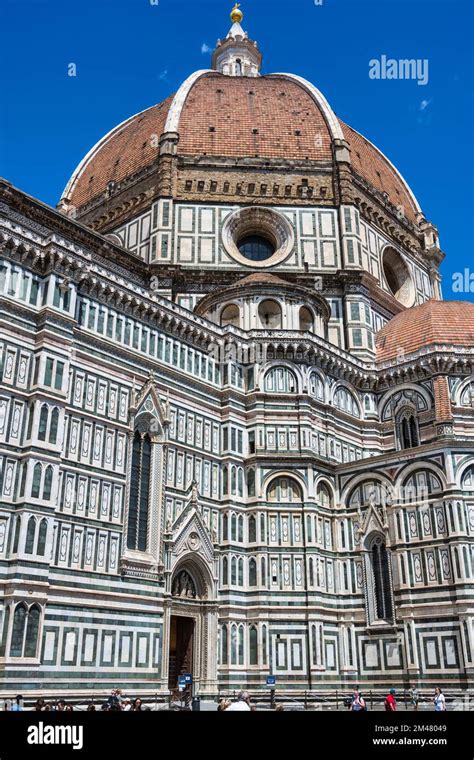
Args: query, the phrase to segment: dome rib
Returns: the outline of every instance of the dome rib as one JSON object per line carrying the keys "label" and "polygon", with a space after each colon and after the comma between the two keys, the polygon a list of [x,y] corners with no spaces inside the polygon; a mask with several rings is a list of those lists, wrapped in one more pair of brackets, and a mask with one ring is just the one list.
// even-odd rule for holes
{"label": "dome rib", "polygon": [[[412,190],[399,171],[378,147],[352,127],[339,119],[344,134],[344,138],[349,144],[351,148],[351,162],[352,168],[377,189],[381,192],[387,192],[390,200],[395,206],[403,206],[407,216],[412,222],[416,220],[416,216],[423,212]],[[382,168],[383,172],[378,171]],[[404,190],[401,194],[400,189]]]}
{"label": "dome rib", "polygon": [[[171,96],[161,103],[143,110],[124,121],[99,140],[79,164],[67,184],[60,201],[68,201],[78,208],[104,192],[110,181],[121,181],[134,172],[155,160],[158,148],[152,148],[151,135],[156,134],[159,138],[163,132],[169,106],[175,96]],[[122,163],[122,171],[116,171],[117,162]],[[147,152],[143,148],[144,142],[149,146]],[[142,125],[145,120],[146,128]]]}

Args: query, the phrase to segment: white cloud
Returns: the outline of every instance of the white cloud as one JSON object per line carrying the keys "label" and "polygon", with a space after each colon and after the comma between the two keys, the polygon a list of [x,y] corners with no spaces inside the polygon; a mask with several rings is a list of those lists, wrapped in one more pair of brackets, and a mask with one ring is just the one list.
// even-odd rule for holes
{"label": "white cloud", "polygon": [[203,43],[201,47],[201,52],[202,54],[206,54],[210,52],[211,50],[211,48],[205,43]]}
{"label": "white cloud", "polygon": [[432,100],[428,100],[424,99],[425,100],[422,100],[419,106],[419,111],[425,111],[430,104]]}

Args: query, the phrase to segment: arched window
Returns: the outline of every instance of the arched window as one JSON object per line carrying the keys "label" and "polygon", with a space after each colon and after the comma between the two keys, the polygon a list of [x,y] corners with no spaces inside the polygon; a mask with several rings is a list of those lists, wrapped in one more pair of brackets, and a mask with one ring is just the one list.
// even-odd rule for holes
{"label": "arched window", "polygon": [[224,557],[222,566],[223,570],[223,574],[222,581],[223,585],[228,585],[228,561],[227,557]]}
{"label": "arched window", "polygon": [[243,558],[240,558],[238,562],[238,586],[242,587],[244,584],[244,562]]}
{"label": "arched window", "polygon": [[282,312],[280,304],[272,300],[264,300],[259,304],[258,311],[259,316],[262,328],[265,329],[282,329]]}
{"label": "arched window", "polygon": [[343,563],[343,578],[344,588],[345,590],[349,590],[348,581],[348,577],[347,564],[345,563]]}
{"label": "arched window", "polygon": [[326,508],[332,507],[332,499],[331,494],[328,487],[323,483],[319,483],[317,489],[317,500],[320,505]]}
{"label": "arched window", "polygon": [[249,526],[248,530],[249,534],[249,543],[254,543],[257,541],[256,520],[254,516],[250,516],[249,521]]}
{"label": "arched window", "polygon": [[231,562],[231,585],[236,587],[237,583],[237,559],[234,557],[232,557]]}
{"label": "arched window", "polygon": [[247,472],[247,492],[249,497],[255,496],[255,470],[250,468]]}
{"label": "arched window", "polygon": [[242,63],[240,59],[237,59],[235,63],[235,75],[238,76],[242,76]]}
{"label": "arched window", "polygon": [[383,537],[378,535],[372,542],[370,546],[370,560],[372,601],[373,621],[378,620],[391,621],[393,617],[392,592],[391,583],[391,576],[389,564],[390,560]]}
{"label": "arched window", "polygon": [[414,411],[410,410],[404,410],[398,415],[396,425],[397,434],[399,446],[400,449],[405,449],[417,447],[420,443],[418,422]]}
{"label": "arched window", "polygon": [[10,650],[10,657],[21,657],[23,653],[23,646],[25,631],[27,611],[26,607],[22,602],[16,606],[14,614]]}
{"label": "arched window", "polygon": [[456,567],[456,571],[458,579],[462,579],[462,575],[459,557],[459,551],[455,546],[454,551],[455,563]]}
{"label": "arched window", "polygon": [[430,471],[421,469],[411,474],[404,482],[402,490],[402,500],[406,503],[421,504],[425,502],[429,499],[435,499],[440,497],[443,492],[443,487],[441,482],[437,475]]}
{"label": "arched window", "polygon": [[230,304],[223,309],[220,320],[221,322],[221,326],[231,325],[236,327],[240,327],[240,311],[239,307],[235,304]]}
{"label": "arched window", "polygon": [[267,665],[267,628],[264,624],[262,627],[262,661],[263,665]]}
{"label": "arched window", "polygon": [[462,489],[465,491],[474,491],[474,466],[469,466],[465,471],[462,478]]}
{"label": "arched window", "polygon": [[236,495],[237,489],[237,470],[235,466],[232,466],[231,471],[231,493],[232,495]]}
{"label": "arched window", "polygon": [[40,492],[42,473],[42,468],[41,463],[37,462],[34,468],[31,495],[34,498],[39,498]]}
{"label": "arched window", "polygon": [[231,629],[231,664],[237,664],[237,626],[233,625]]}
{"label": "arched window", "polygon": [[359,406],[355,398],[355,396],[344,387],[339,387],[334,394],[333,402],[335,407],[348,414],[357,418],[360,418],[360,411]]}
{"label": "arched window", "polygon": [[238,472],[238,495],[243,498],[243,469],[239,467]]}
{"label": "arched window", "polygon": [[255,626],[251,626],[249,634],[249,665],[258,665],[258,639],[257,630]]}
{"label": "arched window", "polygon": [[228,539],[228,519],[227,515],[224,515],[222,521],[222,534],[223,541],[227,541]]}
{"label": "arched window", "polygon": [[51,417],[49,437],[49,443],[55,445],[57,442],[58,427],[59,417],[59,410],[56,408],[54,408]]}
{"label": "arched window", "polygon": [[324,384],[321,378],[318,373],[314,372],[310,375],[309,382],[309,394],[313,397],[319,400],[324,401]]}
{"label": "arched window", "polygon": [[460,404],[465,407],[474,407],[474,381],[471,381],[463,391],[461,395]]}
{"label": "arched window", "polygon": [[29,554],[33,554],[35,536],[36,528],[36,522],[35,517],[31,516],[28,521],[26,538],[25,543],[25,553]]}
{"label": "arched window", "polygon": [[10,606],[8,605],[5,610],[3,624],[2,636],[0,646],[0,657],[4,657],[6,653],[6,648],[8,632],[9,628],[10,612]]}
{"label": "arched window", "polygon": [[51,500],[51,495],[53,474],[53,470],[52,466],[48,466],[46,469],[43,488],[43,499],[47,501]]}
{"label": "arched window", "polygon": [[146,552],[148,541],[148,530],[149,508],[151,461],[151,440],[148,434],[142,435],[136,430],[133,441],[131,474],[127,537],[127,548],[134,550]]}
{"label": "arched window", "polygon": [[249,586],[256,586],[257,584],[257,567],[255,559],[252,558],[249,563]]}
{"label": "arched window", "polygon": [[281,477],[272,481],[267,492],[267,500],[273,502],[296,503],[301,503],[303,499],[301,489],[298,483],[291,478]]}
{"label": "arched window", "polygon": [[312,313],[308,308],[303,306],[299,311],[299,326],[301,331],[307,331],[312,332],[314,328],[314,317]]}
{"label": "arched window", "polygon": [[238,664],[243,666],[244,662],[244,629],[243,625],[239,626],[238,639]]}
{"label": "arched window", "polygon": [[222,641],[221,660],[222,664],[228,664],[228,630],[227,625],[224,624],[222,627]]}
{"label": "arched window", "polygon": [[239,542],[243,542],[244,538],[244,519],[242,515],[240,515],[238,519],[238,540]]}
{"label": "arched window", "polygon": [[35,604],[29,610],[27,618],[26,638],[24,656],[27,657],[36,657],[37,652],[39,628],[41,611]]}
{"label": "arched window", "polygon": [[349,500],[350,507],[355,508],[372,506],[377,507],[389,507],[392,503],[392,495],[388,487],[378,481],[370,480],[366,480],[355,487],[351,493]]}
{"label": "arched window", "polygon": [[294,373],[286,367],[274,367],[265,374],[264,388],[266,392],[275,393],[293,393],[297,392],[298,386]]}
{"label": "arched window", "polygon": [[38,440],[44,441],[46,440],[46,436],[48,420],[48,406],[44,403],[41,408],[39,424],[38,431]]}
{"label": "arched window", "polygon": [[16,520],[15,532],[14,537],[12,552],[14,554],[16,554],[18,550],[21,527],[21,516],[18,516]]}
{"label": "arched window", "polygon": [[45,552],[46,541],[47,533],[47,528],[48,526],[47,521],[45,518],[41,520],[38,535],[37,545],[37,549],[36,554],[40,556],[44,556]]}

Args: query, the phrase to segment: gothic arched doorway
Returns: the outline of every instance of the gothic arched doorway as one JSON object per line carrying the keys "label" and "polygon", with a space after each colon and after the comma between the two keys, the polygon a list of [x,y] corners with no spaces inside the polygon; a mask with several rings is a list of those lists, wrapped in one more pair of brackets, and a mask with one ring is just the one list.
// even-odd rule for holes
{"label": "gothic arched doorway", "polygon": [[179,562],[171,574],[169,587],[170,597],[166,605],[167,640],[164,676],[170,691],[175,691],[178,687],[179,676],[188,673],[192,674],[193,682],[193,693],[214,694],[217,687],[217,606],[214,597],[214,580],[206,565],[195,554]]}

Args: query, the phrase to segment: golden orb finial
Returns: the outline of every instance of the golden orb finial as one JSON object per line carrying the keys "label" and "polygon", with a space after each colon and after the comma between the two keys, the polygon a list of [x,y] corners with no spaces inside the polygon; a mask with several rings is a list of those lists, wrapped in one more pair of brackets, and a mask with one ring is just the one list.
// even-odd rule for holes
{"label": "golden orb finial", "polygon": [[244,15],[242,11],[240,9],[240,4],[236,3],[230,14],[231,19],[233,23],[240,23],[243,19]]}

